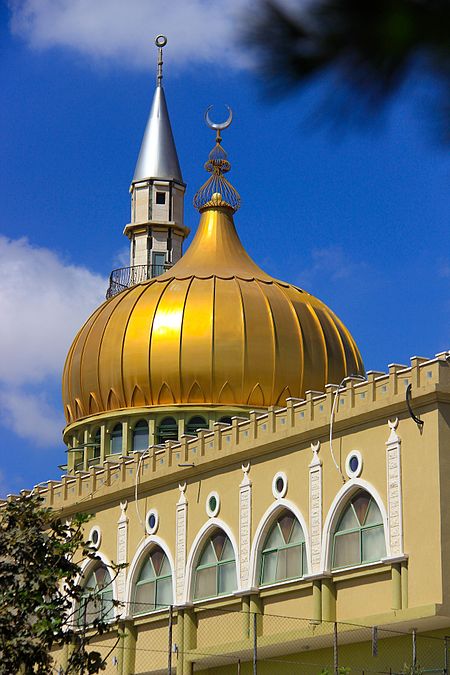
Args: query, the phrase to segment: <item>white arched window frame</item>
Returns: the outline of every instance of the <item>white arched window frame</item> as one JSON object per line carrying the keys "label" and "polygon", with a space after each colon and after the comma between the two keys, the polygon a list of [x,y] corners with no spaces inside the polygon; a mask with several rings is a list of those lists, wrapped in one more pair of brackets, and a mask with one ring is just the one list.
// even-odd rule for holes
{"label": "white arched window frame", "polygon": [[[308,573],[311,568],[310,551],[310,541],[309,534],[306,522],[301,512],[293,502],[287,499],[280,498],[270,505],[262,517],[256,530],[252,546],[250,558],[250,567],[251,573],[249,576],[251,587],[256,588],[260,585],[261,553],[267,537],[273,525],[281,513],[286,510],[290,511],[299,522],[302,528],[305,539],[306,554]],[[292,583],[292,580],[277,581],[270,585],[277,585],[281,584]],[[303,578],[308,576],[304,574]]]}
{"label": "white arched window frame", "polygon": [[331,562],[333,535],[342,514],[354,494],[362,489],[369,493],[376,503],[380,511],[383,523],[386,552],[386,557],[382,559],[387,561],[391,556],[388,532],[388,520],[386,508],[380,494],[373,485],[366,481],[359,478],[355,478],[346,482],[336,495],[329,510],[324,524],[322,544],[322,554],[321,567],[323,572],[331,572]]}
{"label": "white arched window frame", "polygon": [[[93,560],[89,559],[83,561],[80,567],[81,571],[76,580],[76,584],[83,586],[83,585],[90,575],[98,566],[103,565],[108,569],[112,580],[111,585],[113,597],[113,600],[117,600],[118,596],[116,580],[111,561],[102,553],[98,551],[94,552],[97,558]],[[123,616],[125,612],[125,608],[118,606],[114,606],[113,611],[114,615],[112,621]],[[76,626],[78,617],[78,608],[77,608],[73,615],[73,625]]]}
{"label": "white arched window frame", "polygon": [[[138,580],[142,565],[146,557],[150,552],[153,547],[158,546],[164,553],[168,560],[171,571],[172,581],[172,601],[174,605],[175,593],[175,586],[174,561],[167,543],[162,539],[155,535],[151,535],[143,540],[137,549],[129,568],[129,572],[127,577],[125,597],[127,618],[131,618],[132,614],[132,608],[134,588]],[[152,613],[159,611],[165,611],[166,607],[161,610],[151,610]]]}
{"label": "white arched window frame", "polygon": [[[191,547],[187,560],[186,568],[184,602],[197,602],[193,600],[194,590],[195,572],[200,556],[201,556],[205,545],[210,536],[218,529],[222,530],[226,534],[230,541],[234,552],[236,568],[237,586],[235,593],[241,591],[240,582],[240,568],[239,553],[236,539],[233,533],[227,524],[219,518],[210,518],[202,527],[197,534]],[[205,600],[199,600],[200,603]]]}

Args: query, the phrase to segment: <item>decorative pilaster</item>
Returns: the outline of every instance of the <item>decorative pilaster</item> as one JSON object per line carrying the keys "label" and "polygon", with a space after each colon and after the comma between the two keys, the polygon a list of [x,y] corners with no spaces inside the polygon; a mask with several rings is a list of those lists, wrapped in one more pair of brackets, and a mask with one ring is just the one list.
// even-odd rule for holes
{"label": "decorative pilaster", "polygon": [[182,605],[183,601],[185,582],[186,554],[187,513],[187,509],[188,505],[185,493],[187,483],[179,484],[180,496],[176,508],[176,553],[175,557],[176,589],[176,603]]}
{"label": "decorative pilaster", "polygon": [[[118,526],[117,531],[117,564],[127,563],[128,523],[129,521],[126,515],[126,510],[128,505],[127,501],[121,502],[120,503],[121,514],[117,522]],[[121,569],[118,573],[116,581],[118,600],[125,603],[126,569]],[[128,613],[128,608],[125,608],[126,613]]]}
{"label": "decorative pilaster", "polygon": [[311,449],[313,453],[313,457],[309,466],[309,519],[311,550],[311,565],[310,574],[316,574],[320,572],[322,545],[322,463],[318,455],[320,448],[320,441],[316,443],[311,443]]}
{"label": "decorative pilaster", "polygon": [[239,540],[240,562],[240,574],[241,588],[247,588],[249,585],[251,537],[251,502],[252,484],[249,478],[248,473],[250,469],[250,462],[246,465],[242,465],[242,470],[244,474],[240,487],[239,498]]}
{"label": "decorative pilaster", "polygon": [[392,423],[389,419],[388,424],[391,431],[386,446],[387,495],[388,511],[388,518],[390,553],[391,556],[400,556],[404,555],[403,546],[402,500],[401,477],[401,440],[396,431],[399,421],[397,417]]}

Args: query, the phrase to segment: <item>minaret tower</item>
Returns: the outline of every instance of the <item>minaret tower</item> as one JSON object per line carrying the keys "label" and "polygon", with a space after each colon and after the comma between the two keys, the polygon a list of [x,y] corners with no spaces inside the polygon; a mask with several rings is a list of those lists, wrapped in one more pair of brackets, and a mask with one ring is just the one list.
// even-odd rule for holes
{"label": "minaret tower", "polygon": [[190,230],[183,225],[185,184],[182,176],[171,126],[162,82],[163,48],[167,43],[167,38],[160,34],[155,41],[158,51],[157,74],[156,88],[149,117],[144,134],[130,190],[131,196],[131,221],[125,228],[124,233],[130,240],[130,280],[128,285],[157,276],[181,258],[183,243]]}

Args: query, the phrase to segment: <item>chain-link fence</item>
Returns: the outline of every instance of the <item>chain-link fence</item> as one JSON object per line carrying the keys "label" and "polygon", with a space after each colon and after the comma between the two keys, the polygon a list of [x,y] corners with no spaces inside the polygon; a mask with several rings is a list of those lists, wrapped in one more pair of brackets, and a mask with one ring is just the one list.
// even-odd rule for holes
{"label": "chain-link fence", "polygon": [[282,675],[337,675],[358,674],[421,675],[427,673],[449,675],[448,664],[450,641],[442,631],[425,633],[413,629],[409,631],[378,626],[364,626],[342,622],[317,621],[245,609],[203,606],[197,604],[191,607],[166,610],[137,618],[132,621],[119,621],[119,632],[104,634],[98,646],[102,654],[107,654],[106,674],[133,675],[163,674],[182,675],[213,673],[220,675],[266,675],[275,673]]}

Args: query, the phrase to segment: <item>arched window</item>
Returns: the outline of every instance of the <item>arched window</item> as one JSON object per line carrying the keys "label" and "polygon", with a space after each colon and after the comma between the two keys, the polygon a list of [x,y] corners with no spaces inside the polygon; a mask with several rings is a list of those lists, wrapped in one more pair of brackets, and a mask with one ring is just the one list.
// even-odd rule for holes
{"label": "arched window", "polygon": [[142,565],[134,590],[132,613],[136,615],[142,614],[162,608],[167,607],[173,603],[172,584],[171,568],[167,556],[159,546],[155,546],[150,552]]}
{"label": "arched window", "polygon": [[234,551],[230,540],[222,530],[217,530],[208,540],[204,547],[196,568],[195,575],[194,598],[197,599],[208,598],[231,593],[236,590],[236,567]]}
{"label": "arched window", "polygon": [[186,434],[196,435],[198,429],[208,429],[208,424],[206,420],[200,416],[193,416],[188,422],[185,429]]}
{"label": "arched window", "polygon": [[284,580],[300,578],[307,572],[307,564],[304,532],[299,522],[290,511],[284,510],[270,530],[263,547],[261,557],[261,584],[269,584]]}
{"label": "arched window", "polygon": [[224,416],[217,420],[221,423],[230,425],[232,424],[232,420],[230,416]]}
{"label": "arched window", "polygon": [[105,565],[100,565],[91,572],[84,583],[84,588],[78,610],[78,625],[87,625],[92,624],[94,620],[108,621],[114,618],[113,592],[111,575]]}
{"label": "arched window", "polygon": [[165,417],[158,426],[157,431],[157,443],[163,443],[167,440],[178,440],[178,425],[176,419],[172,417]]}
{"label": "arched window", "polygon": [[122,450],[122,423],[118,423],[113,429],[111,433],[110,450],[110,454],[121,454]]}
{"label": "arched window", "polygon": [[382,516],[379,508],[372,496],[366,490],[361,490],[354,495],[342,514],[333,535],[332,568],[335,569],[378,561],[386,555],[384,528]]}
{"label": "arched window", "polygon": [[147,450],[149,441],[149,436],[148,423],[144,420],[140,420],[135,426],[133,430],[132,439],[132,445],[133,451],[142,451]]}

